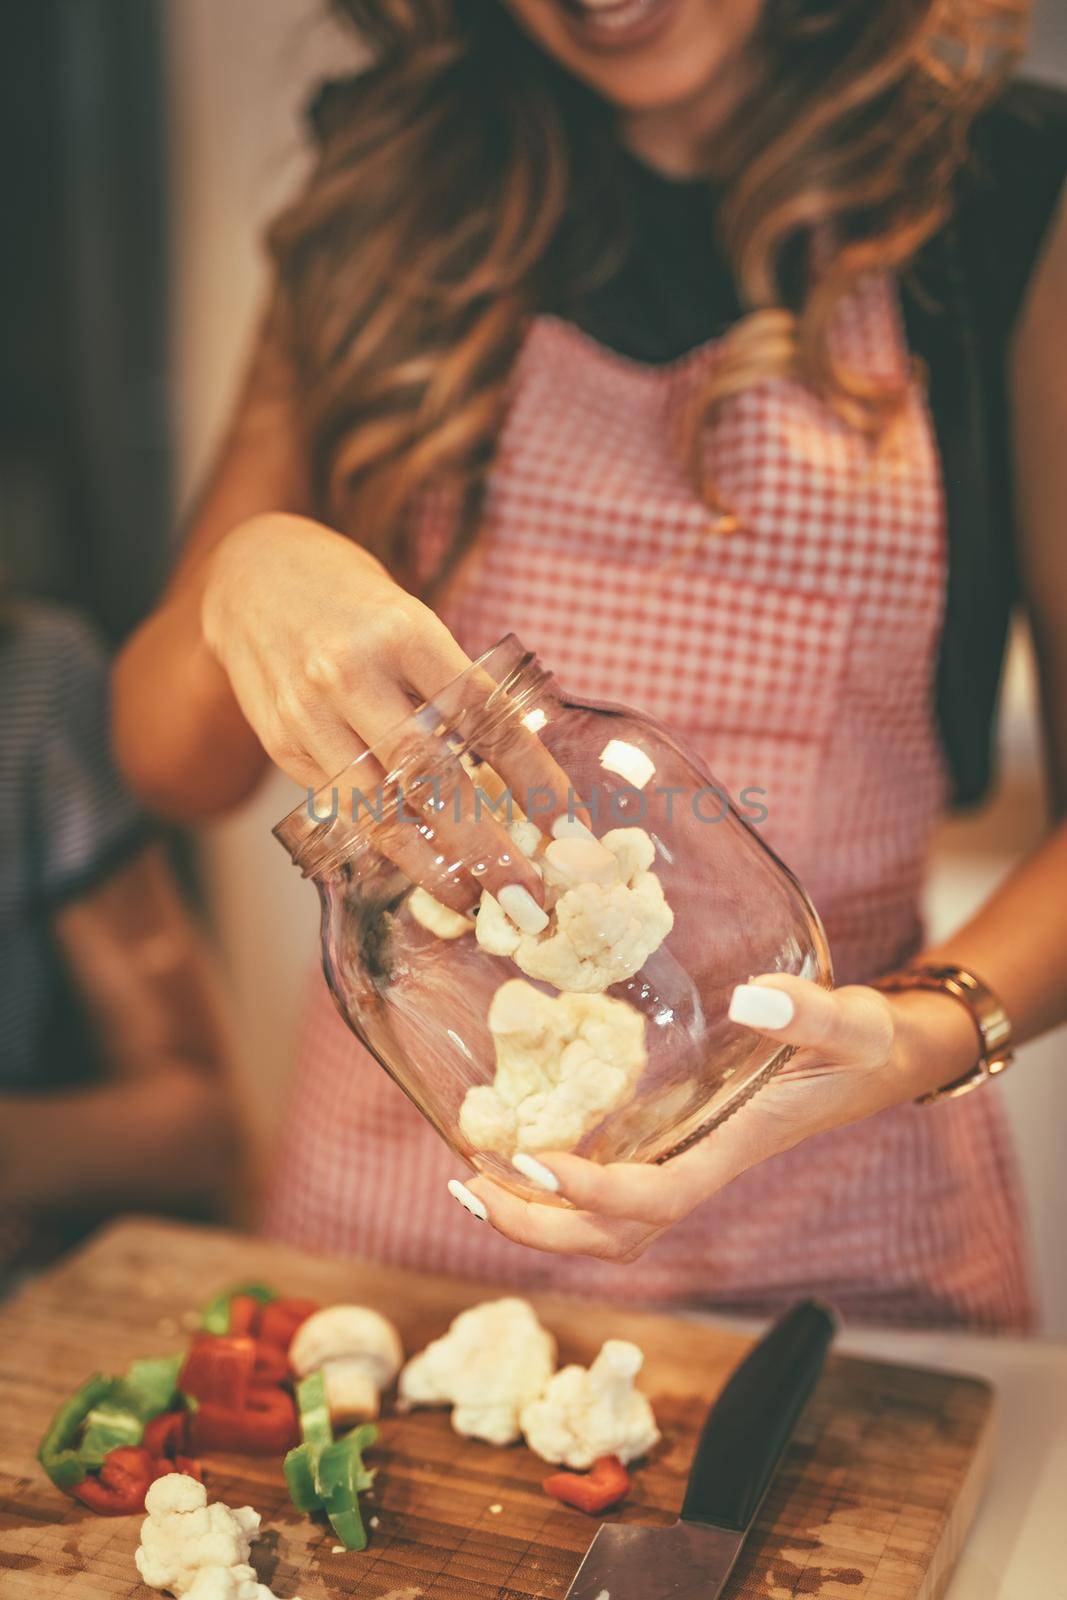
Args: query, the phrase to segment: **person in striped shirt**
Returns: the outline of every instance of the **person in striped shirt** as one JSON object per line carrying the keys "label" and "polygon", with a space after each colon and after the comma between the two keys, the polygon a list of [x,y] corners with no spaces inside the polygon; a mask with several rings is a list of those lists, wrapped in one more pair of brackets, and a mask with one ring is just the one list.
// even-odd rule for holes
{"label": "person in striped shirt", "polygon": [[7,599],[0,612],[0,1286],[21,1267],[39,1262],[118,1204],[206,1206],[219,1197],[235,1162],[235,1127],[227,1085],[224,1029],[201,938],[185,910],[159,834],[128,793],[111,760],[108,733],[107,659],[97,637],[75,613],[52,605]]}

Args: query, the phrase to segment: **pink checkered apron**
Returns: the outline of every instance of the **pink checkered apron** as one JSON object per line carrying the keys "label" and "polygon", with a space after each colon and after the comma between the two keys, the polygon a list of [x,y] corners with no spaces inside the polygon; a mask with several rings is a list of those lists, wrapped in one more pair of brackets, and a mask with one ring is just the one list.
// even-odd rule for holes
{"label": "pink checkered apron", "polygon": [[[766,790],[764,835],[808,887],[828,930],[839,982],[860,981],[900,962],[920,944],[919,898],[925,855],[947,791],[931,695],[946,579],[943,510],[936,446],[921,396],[914,392],[893,459],[875,465],[865,445],[796,382],[766,380],[731,400],[707,434],[708,466],[743,529],[719,534],[676,459],[678,410],[718,357],[714,342],[663,368],[620,358],[568,324],[546,316],[532,323],[516,366],[513,400],[488,493],[484,550],[444,607],[445,620],[472,656],[512,630],[576,693],[634,704],[678,730],[734,795],[747,786]],[[307,1247],[533,1287],[551,1287],[622,1299],[772,1310],[800,1293],[822,1292],[854,1319],[1024,1328],[1030,1316],[1024,1237],[1010,1147],[996,1090],[928,1110],[907,1106],[817,1137],[751,1171],[659,1239],[638,1262],[626,1266],[532,1252],[468,1217],[445,1192],[460,1164],[345,1027],[320,980],[316,982],[267,1209],[267,1232]],[[870,371],[899,371],[905,352],[895,295],[887,282],[871,278],[842,306],[833,337],[846,360]],[[419,524],[424,554],[441,534],[428,505]]]}

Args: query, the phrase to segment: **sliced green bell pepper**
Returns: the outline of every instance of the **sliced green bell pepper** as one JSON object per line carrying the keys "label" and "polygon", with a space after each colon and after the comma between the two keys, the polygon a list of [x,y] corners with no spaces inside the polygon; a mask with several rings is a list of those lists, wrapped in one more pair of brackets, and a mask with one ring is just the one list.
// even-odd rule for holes
{"label": "sliced green bell pepper", "polygon": [[176,1393],[178,1376],[184,1357],[178,1354],[173,1356],[140,1359],[132,1362],[120,1385],[122,1398],[134,1414],[144,1422],[172,1408]]}
{"label": "sliced green bell pepper", "polygon": [[323,1502],[316,1483],[316,1466],[313,1452],[308,1444],[304,1443],[291,1449],[285,1457],[283,1467],[285,1478],[291,1501],[296,1509],[305,1513],[322,1510]]}
{"label": "sliced green bell pepper", "polygon": [[289,1451],[284,1460],[284,1473],[292,1504],[306,1514],[324,1509],[336,1535],[348,1549],[363,1550],[367,1542],[358,1501],[359,1494],[371,1486],[375,1473],[365,1467],[361,1453],[378,1439],[378,1430],[373,1424],[361,1424],[335,1442],[321,1373],[312,1373],[297,1385],[296,1392],[303,1442]]}
{"label": "sliced green bell pepper", "polygon": [[230,1303],[235,1296],[246,1296],[257,1300],[264,1305],[279,1297],[274,1289],[261,1283],[234,1285],[212,1297],[201,1310],[201,1326],[204,1333],[225,1334],[229,1333],[230,1313]]}
{"label": "sliced green bell pepper", "polygon": [[112,1395],[103,1399],[87,1414],[83,1431],[76,1452],[87,1471],[98,1469],[109,1452],[116,1448],[140,1445],[143,1435],[144,1423],[119,1397],[120,1384],[115,1382]]}
{"label": "sliced green bell pepper", "polygon": [[309,1512],[323,1509],[323,1499],[317,1485],[317,1464],[322,1451],[334,1443],[334,1439],[323,1376],[320,1372],[313,1372],[298,1382],[295,1392],[303,1443],[288,1452],[284,1464],[284,1471],[292,1502],[300,1511]]}
{"label": "sliced green bell pepper", "polygon": [[98,1470],[111,1449],[140,1446],[146,1421],[171,1407],[182,1356],[135,1360],[122,1379],[94,1373],[57,1412],[40,1446],[38,1460],[58,1487],[66,1489],[82,1481],[87,1472]]}
{"label": "sliced green bell pepper", "polygon": [[[379,1431],[376,1425],[369,1423],[362,1423],[343,1435],[339,1442],[362,1458],[362,1452],[375,1444],[379,1436]],[[377,1469],[367,1469],[360,1458],[360,1463],[364,1480],[360,1485],[361,1489],[369,1488],[373,1483]]]}
{"label": "sliced green bell pepper", "polygon": [[177,1376],[183,1359],[179,1356],[135,1360],[122,1379],[112,1381],[111,1391],[88,1412],[77,1452],[87,1470],[97,1470],[111,1449],[141,1445],[145,1423],[170,1408],[176,1392]]}
{"label": "sliced green bell pepper", "polygon": [[86,1466],[74,1446],[78,1433],[90,1412],[114,1391],[115,1380],[101,1373],[95,1373],[66,1401],[58,1408],[39,1446],[38,1459],[43,1469],[58,1488],[65,1490],[82,1481],[86,1474]]}
{"label": "sliced green bell pepper", "polygon": [[371,1425],[364,1425],[324,1449],[319,1457],[316,1478],[323,1505],[334,1532],[348,1550],[361,1550],[366,1547],[367,1539],[358,1501],[359,1493],[370,1486],[374,1476],[363,1465],[361,1450],[377,1440],[377,1429]]}
{"label": "sliced green bell pepper", "polygon": [[316,1453],[333,1443],[334,1439],[324,1380],[321,1372],[313,1372],[301,1380],[296,1386],[295,1392],[299,1415],[302,1440]]}

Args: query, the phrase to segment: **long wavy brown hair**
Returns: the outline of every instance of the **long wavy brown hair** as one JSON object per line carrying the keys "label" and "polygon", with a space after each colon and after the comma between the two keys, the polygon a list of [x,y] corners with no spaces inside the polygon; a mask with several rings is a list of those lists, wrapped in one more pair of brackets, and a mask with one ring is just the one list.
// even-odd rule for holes
{"label": "long wavy brown hair", "polygon": [[[447,575],[476,534],[480,496],[508,400],[509,375],[530,316],[610,271],[625,246],[625,206],[616,200],[617,144],[611,109],[568,76],[519,30],[501,0],[333,0],[370,52],[372,64],[350,94],[338,89],[321,109],[322,152],[307,187],[269,231],[296,368],[313,485],[323,513],[410,582],[409,510],[422,490],[447,484],[463,510],[435,578]],[[870,270],[902,271],[943,223],[974,115],[996,92],[1022,45],[1027,0],[767,0],[754,50],[763,81],[708,155],[726,185],[716,222],[746,313],[727,336],[710,385],[691,410],[682,442],[699,492],[720,509],[714,485],[700,478],[700,435],[711,413],[732,393],[770,374],[798,376],[849,422],[875,438],[886,435],[902,403],[902,389],[846,368],[834,356],[828,332],[837,303]],[[783,263],[822,224],[832,225],[833,255],[796,298],[785,291]]]}

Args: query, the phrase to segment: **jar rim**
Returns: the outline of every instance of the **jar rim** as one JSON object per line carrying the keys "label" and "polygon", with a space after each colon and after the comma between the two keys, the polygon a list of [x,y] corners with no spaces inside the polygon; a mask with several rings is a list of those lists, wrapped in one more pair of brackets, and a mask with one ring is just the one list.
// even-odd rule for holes
{"label": "jar rim", "polygon": [[[509,633],[487,649],[429,699],[413,707],[411,714],[393,727],[317,790],[307,788],[304,799],[272,828],[272,832],[304,877],[320,875],[362,847],[373,833],[374,811],[369,807],[367,821],[342,811],[338,797],[343,788],[361,796],[358,777],[384,766],[386,786],[397,778],[397,762],[381,762],[383,749],[425,747],[430,739],[455,738],[461,718],[467,719],[461,742],[450,744],[449,753],[456,757],[492,724],[522,712],[530,696],[541,689],[550,676],[514,633]],[[465,687],[480,674],[493,680],[478,716],[473,716]]]}

